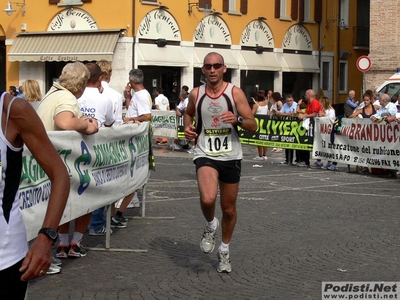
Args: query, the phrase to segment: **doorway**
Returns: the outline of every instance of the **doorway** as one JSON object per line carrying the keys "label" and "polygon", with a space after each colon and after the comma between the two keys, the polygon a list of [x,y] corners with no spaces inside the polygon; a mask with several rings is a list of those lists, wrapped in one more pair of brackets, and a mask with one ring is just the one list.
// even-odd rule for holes
{"label": "doorway", "polygon": [[148,91],[152,97],[154,103],[155,93],[155,89],[160,86],[163,90],[164,94],[169,100],[171,110],[174,109],[179,102],[179,95],[181,88],[181,84],[180,80],[181,76],[181,69],[177,67],[150,66],[149,66],[138,66],[143,71],[144,75],[144,86]]}

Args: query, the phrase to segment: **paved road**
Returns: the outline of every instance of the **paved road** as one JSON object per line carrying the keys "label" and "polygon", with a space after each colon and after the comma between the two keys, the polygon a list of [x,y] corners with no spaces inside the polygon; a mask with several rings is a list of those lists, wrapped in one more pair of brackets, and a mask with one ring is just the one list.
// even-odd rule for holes
{"label": "paved road", "polygon": [[[152,172],[147,188],[147,198],[146,215],[150,217],[176,217],[172,219],[131,219],[128,228],[116,230],[111,237],[112,248],[147,249],[148,253],[90,251],[86,258],[65,260],[61,274],[43,277],[30,284],[28,300],[51,299],[121,299],[208,299],[278,299],[282,300],[303,299],[321,299],[321,281],[395,281],[400,279],[399,254],[400,245],[399,228],[399,184],[398,180],[347,173],[345,166],[339,166],[339,171],[308,170],[304,168],[281,165],[283,154],[271,154],[267,162],[261,163],[262,167],[254,167],[255,147],[245,146],[242,177],[238,201],[239,218],[231,245],[232,274],[220,274],[216,272],[217,261],[216,250],[211,254],[203,254],[199,247],[204,221],[200,210],[194,168],[190,154],[170,151],[164,146],[156,146],[156,172]],[[84,236],[85,247],[104,247],[105,238]],[[129,209],[128,216],[139,216],[139,208]],[[221,216],[221,210],[217,209],[217,216]],[[221,240],[218,234],[217,246]]]}

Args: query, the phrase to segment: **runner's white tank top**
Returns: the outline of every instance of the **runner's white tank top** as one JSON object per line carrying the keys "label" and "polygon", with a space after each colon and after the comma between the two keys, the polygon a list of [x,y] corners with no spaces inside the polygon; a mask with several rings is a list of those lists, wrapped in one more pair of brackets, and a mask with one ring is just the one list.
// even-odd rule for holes
{"label": "runner's white tank top", "polygon": [[[21,176],[22,164],[22,154],[23,148],[17,148],[11,145],[6,139],[1,129],[0,131],[0,155],[1,164],[0,201],[0,270],[3,270],[13,265],[25,257],[28,250],[27,237],[25,226],[22,218],[22,214],[19,208],[19,200],[17,196]],[[0,97],[0,108],[3,109],[5,92]],[[1,125],[2,114],[0,112],[0,123]]]}
{"label": "runner's white tank top", "polygon": [[201,157],[208,157],[215,160],[239,160],[243,157],[241,145],[236,125],[228,124],[223,123],[220,118],[221,113],[227,111],[231,111],[238,116],[232,91],[235,86],[230,83],[226,83],[226,87],[220,95],[213,98],[206,93],[206,84],[199,87],[195,105],[196,131],[198,135],[196,142],[196,146],[194,159]]}

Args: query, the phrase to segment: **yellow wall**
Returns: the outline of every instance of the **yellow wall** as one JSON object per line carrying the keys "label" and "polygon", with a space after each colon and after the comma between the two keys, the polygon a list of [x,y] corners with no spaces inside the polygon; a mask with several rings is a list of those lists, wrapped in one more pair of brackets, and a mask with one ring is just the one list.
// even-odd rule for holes
{"label": "yellow wall", "polygon": [[[99,29],[128,28],[126,36],[135,36],[139,25],[145,15],[150,11],[159,7],[155,5],[142,4],[141,0],[118,0],[118,5],[113,1],[95,1],[76,7],[87,11],[97,22]],[[274,17],[274,1],[255,1],[249,0],[248,13],[241,16],[231,15],[222,11],[222,0],[213,0],[213,9],[222,13],[221,17],[230,29],[232,44],[239,45],[242,32],[247,24],[261,16],[268,18],[265,22],[270,28],[273,35],[276,48],[282,48],[282,42],[285,34],[289,27],[297,23],[297,21],[283,21]],[[4,30],[5,35],[2,39],[14,39],[21,30],[21,24],[25,23],[27,27],[27,32],[46,31],[51,20],[61,11],[66,8],[55,5],[50,5],[47,0],[36,1],[32,0],[26,0],[26,14],[22,17],[21,7],[14,4],[13,8],[17,11],[10,17],[1,11],[0,25]],[[350,27],[340,32],[340,48],[351,53],[348,59],[349,74],[348,79],[348,89],[355,89],[358,94],[362,86],[362,74],[356,67],[356,61],[360,55],[367,55],[368,51],[354,50],[352,45],[353,39],[353,26],[356,26],[356,17],[351,13],[356,11],[356,1],[350,1]],[[193,7],[193,13],[189,16],[187,1],[178,0],[163,0],[161,4],[168,7],[169,13],[173,15],[178,23],[183,41],[193,41],[193,35],[197,25],[204,16],[203,12]],[[334,89],[333,94],[335,99],[337,93],[337,69],[338,61],[337,34],[338,28],[334,23],[330,23],[330,27],[326,28],[324,20],[321,27],[321,42],[324,46],[323,51],[335,53],[334,70]],[[7,63],[7,85],[17,85],[19,80],[18,73],[19,63]],[[328,1],[328,6],[323,8],[323,19],[337,19],[338,0]],[[318,51],[318,24],[303,24],[312,38],[312,46],[314,51]],[[3,10],[7,5],[7,0],[0,0],[0,9]],[[287,17],[290,18],[291,1],[287,1]],[[340,95],[340,102],[344,101],[346,95]],[[238,12],[241,1],[237,0]],[[314,7],[314,1],[311,1],[311,7]],[[311,10],[312,19],[315,11]],[[7,51],[12,47],[8,46]]]}
{"label": "yellow wall", "polygon": [[[213,0],[213,9],[222,13],[221,17],[225,22],[229,28],[231,35],[232,43],[236,45],[240,45],[240,39],[243,31],[248,23],[262,16],[268,18],[265,22],[270,28],[274,37],[275,47],[281,48],[284,35],[289,27],[298,22],[281,21],[274,17],[274,12],[273,5],[271,6],[272,1],[258,1],[255,6],[253,1],[249,0],[248,13],[240,16],[232,15],[222,11],[222,1]],[[194,32],[198,24],[205,15],[195,7],[192,8],[192,14],[188,15],[188,7],[186,1],[168,0],[163,0],[161,4],[169,7],[168,12],[174,16],[179,25],[183,41],[192,41]],[[136,0],[136,33],[138,26],[146,14],[157,6],[142,4],[140,0]],[[313,50],[318,49],[317,40],[317,25],[306,25],[308,31],[313,40]],[[290,1],[288,1],[287,16],[290,17]],[[239,1],[237,1],[237,12],[239,9]]]}

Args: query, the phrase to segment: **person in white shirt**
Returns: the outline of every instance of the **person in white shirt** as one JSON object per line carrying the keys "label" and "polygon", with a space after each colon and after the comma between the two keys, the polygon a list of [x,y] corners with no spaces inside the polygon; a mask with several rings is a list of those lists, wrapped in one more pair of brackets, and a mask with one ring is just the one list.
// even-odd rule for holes
{"label": "person in white shirt", "polygon": [[[178,105],[177,105],[175,109],[178,123],[177,126],[182,126],[183,128],[183,116],[184,116],[189,99],[188,98],[188,93],[185,91],[181,91],[180,95],[179,96],[180,101]],[[177,137],[172,144],[170,146],[172,150],[182,150],[182,148],[180,145],[179,139]]]}
{"label": "person in white shirt", "polygon": [[99,89],[101,88],[101,75],[102,73],[100,67],[94,63],[87,63],[86,66],[90,72],[90,76],[88,80],[87,85],[82,96],[78,100],[78,104],[81,111],[84,116],[96,119],[99,127],[108,127],[112,125],[115,121],[112,102],[110,98],[104,94],[101,94]]}
{"label": "person in white shirt", "polygon": [[378,122],[385,121],[388,123],[395,120],[396,118],[397,108],[395,104],[391,102],[391,97],[387,94],[381,94],[379,100],[381,107],[377,110],[376,114],[373,115],[369,118],[374,122]]}
{"label": "person in white shirt", "polygon": [[[102,72],[100,67],[94,63],[87,63],[86,66],[89,70],[90,76],[83,94],[78,100],[78,104],[83,115],[97,119],[99,127],[108,127],[112,126],[115,120],[114,117],[113,107],[111,99],[105,94],[100,92],[102,77]],[[93,211],[90,225],[89,226],[89,235],[106,235],[106,230],[105,226],[106,219],[104,213],[104,207],[102,207]]]}
{"label": "person in white shirt", "polygon": [[167,111],[171,110],[170,109],[170,106],[168,98],[163,94],[163,90],[161,87],[157,87],[156,90],[155,106],[156,110]]}
{"label": "person in white shirt", "polygon": [[[169,101],[167,97],[163,94],[163,90],[161,87],[157,87],[156,89],[155,108],[157,110],[165,111],[169,111],[170,109]],[[163,138],[157,137],[156,139],[156,143],[160,145],[161,144],[167,144],[168,140],[167,138]]]}
{"label": "person in white shirt", "polygon": [[[126,116],[124,117],[124,121],[128,123],[134,123],[139,124],[144,121],[151,122],[151,109],[152,101],[151,97],[149,93],[145,88],[143,84],[144,80],[144,76],[142,70],[138,69],[134,69],[129,72],[129,83],[135,93],[133,95],[132,100],[129,105]],[[128,220],[124,218],[123,214],[132,200],[132,207],[139,207],[139,201],[137,197],[137,191],[128,195],[124,197],[117,211],[111,220],[111,226],[117,228],[123,228],[127,227]]]}
{"label": "person in white shirt", "polygon": [[122,125],[122,110],[124,99],[121,93],[110,87],[109,84],[112,74],[112,67],[109,61],[101,60],[96,63],[100,68],[102,72],[102,82],[101,80],[102,93],[110,98],[112,102],[113,106],[113,110],[115,121],[113,126]]}

